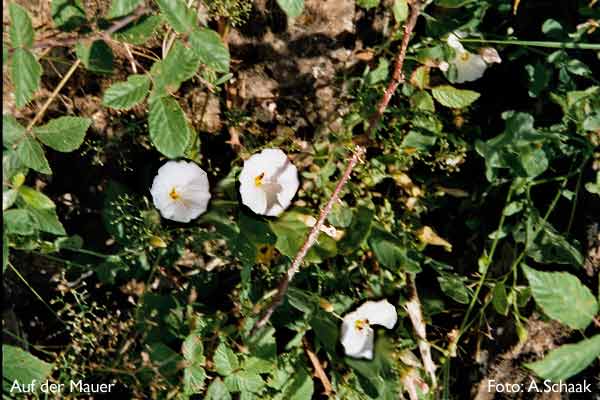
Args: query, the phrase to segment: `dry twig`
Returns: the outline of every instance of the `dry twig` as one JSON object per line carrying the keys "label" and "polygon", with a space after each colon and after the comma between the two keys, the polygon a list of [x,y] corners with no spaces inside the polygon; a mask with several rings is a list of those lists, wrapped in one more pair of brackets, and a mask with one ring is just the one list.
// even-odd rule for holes
{"label": "dry twig", "polygon": [[309,358],[314,369],[314,374],[321,382],[324,388],[324,394],[329,397],[332,392],[332,387],[331,383],[322,366],[317,356],[310,348],[307,340],[304,337],[303,341],[304,349]]}
{"label": "dry twig", "polygon": [[[289,287],[290,282],[298,270],[307,253],[314,244],[319,234],[321,228],[332,207],[338,200],[341,190],[348,180],[354,167],[358,162],[365,150],[362,146],[356,145],[352,155],[342,176],[338,182],[332,195],[322,210],[316,223],[310,231],[304,243],[294,258],[290,267],[278,285],[277,291],[273,298],[272,302],[253,328],[253,333],[267,324],[276,308],[282,303]],[[380,101],[374,114],[370,119],[370,123],[366,136],[370,137],[377,127],[390,100],[398,85],[404,81],[402,70],[409,41],[420,13],[422,4],[420,0],[414,0],[410,3],[411,11],[405,26],[400,48],[395,59],[394,73]]]}

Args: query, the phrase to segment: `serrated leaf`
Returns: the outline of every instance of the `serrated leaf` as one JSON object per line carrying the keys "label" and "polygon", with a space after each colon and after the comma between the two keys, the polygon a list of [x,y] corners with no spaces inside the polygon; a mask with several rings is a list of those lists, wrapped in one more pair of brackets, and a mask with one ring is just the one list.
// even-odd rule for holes
{"label": "serrated leaf", "polygon": [[220,378],[215,378],[209,386],[206,393],[205,400],[231,400],[232,398],[227,388],[223,382]]}
{"label": "serrated leaf", "polygon": [[77,56],[81,61],[87,70],[101,74],[111,74],[113,69],[113,53],[110,47],[102,40],[97,40],[89,44],[80,41],[75,47]]}
{"label": "serrated leaf", "polygon": [[24,8],[12,1],[9,6],[10,22],[10,28],[9,32],[12,46],[15,48],[20,47],[28,48],[32,46],[34,37],[34,33],[30,16]]}
{"label": "serrated leaf", "polygon": [[186,394],[192,394],[201,393],[204,387],[204,383],[206,379],[207,375],[205,370],[200,366],[194,364],[189,366],[185,368],[184,373],[184,389]]}
{"label": "serrated leaf", "polygon": [[151,97],[151,102],[153,98],[166,96],[177,91],[181,83],[193,77],[200,65],[200,59],[193,50],[185,47],[182,42],[176,41],[171,48],[166,58],[161,61],[155,62],[151,69],[151,73],[153,77],[153,89]]}
{"label": "serrated leaf", "polygon": [[182,109],[174,99],[169,97],[154,98],[150,103],[148,120],[149,126],[150,136],[155,147],[163,154],[171,158],[175,158],[183,156],[191,137],[191,132]]}
{"label": "serrated leaf", "polygon": [[79,117],[64,116],[52,120],[45,125],[34,128],[34,132],[37,138],[46,145],[57,151],[64,152],[68,152],[73,151],[80,147],[83,142],[87,130],[92,123],[91,119]]}
{"label": "serrated leaf", "polygon": [[22,48],[18,48],[14,50],[11,66],[11,78],[15,87],[15,103],[18,108],[22,108],[31,100],[32,96],[39,86],[42,73],[42,68],[37,59],[27,50]]}
{"label": "serrated leaf", "polygon": [[51,174],[52,172],[44,153],[42,146],[34,139],[27,134],[20,142],[16,150],[17,158],[26,166],[44,174]]}
{"label": "serrated leaf", "polygon": [[51,13],[54,24],[57,28],[66,31],[70,31],[75,29],[86,23],[86,16],[84,7],[81,0],[51,0]]}
{"label": "serrated leaf", "polygon": [[182,345],[182,353],[185,359],[193,363],[193,364],[202,365],[205,360],[204,353],[204,349],[201,336],[197,334],[190,334],[184,341]]}
{"label": "serrated leaf", "polygon": [[4,114],[3,119],[2,126],[3,146],[10,149],[16,143],[24,136],[26,131],[24,127],[11,115]]}
{"label": "serrated leaf", "polygon": [[227,376],[231,374],[240,367],[237,358],[235,354],[226,344],[222,342],[217,348],[213,357],[213,362],[216,372],[223,376]]}
{"label": "serrated leaf", "polygon": [[214,31],[206,28],[202,28],[193,31],[190,35],[190,42],[194,51],[196,52],[202,63],[218,72],[222,72],[225,73],[229,71],[230,57],[229,51],[222,41],[218,34]]}
{"label": "serrated leaf", "polygon": [[525,364],[525,366],[544,379],[548,379],[554,382],[564,381],[580,372],[596,360],[600,355],[600,333],[589,339],[584,340],[574,344],[567,344],[553,350],[546,354],[542,360]]}
{"label": "serrated leaf", "polygon": [[175,31],[179,33],[188,33],[196,26],[195,15],[192,10],[187,7],[185,1],[181,0],[156,0],[161,11],[162,15]]}
{"label": "serrated leaf", "polygon": [[303,12],[304,6],[304,0],[277,0],[277,3],[281,9],[285,12],[288,17],[293,18],[298,17]]}
{"label": "serrated leaf", "polygon": [[305,368],[297,368],[296,372],[293,375],[290,382],[285,386],[284,391],[284,398],[287,400],[309,400],[313,398],[314,390],[314,384],[313,380],[306,370]]}
{"label": "serrated leaf", "polygon": [[226,377],[224,381],[225,385],[229,390],[231,392],[239,392],[243,393],[247,392],[254,393],[258,393],[265,386],[265,382],[262,379],[259,374],[254,373],[246,371],[240,371]]}
{"label": "serrated leaf", "polygon": [[105,92],[103,98],[103,105],[116,109],[129,109],[142,101],[146,96],[149,90],[150,84],[150,78],[146,75],[130,75],[126,82],[118,82],[111,85]]}
{"label": "serrated leaf", "polygon": [[474,91],[455,88],[449,85],[443,85],[432,88],[432,96],[441,104],[446,107],[458,109],[466,107],[471,104],[480,97],[480,94]]}
{"label": "serrated leaf", "polygon": [[158,26],[161,24],[162,20],[158,15],[147,15],[139,18],[139,19],[123,28],[112,35],[117,40],[122,41],[136,45],[144,44],[147,40],[151,38]]}
{"label": "serrated leaf", "polygon": [[66,235],[66,232],[62,224],[59,219],[55,209],[37,209],[29,207],[27,210],[37,222],[37,228],[41,231],[49,233],[56,235]]}
{"label": "serrated leaf", "polygon": [[34,208],[39,209],[50,209],[55,208],[54,202],[48,197],[44,194],[34,189],[27,186],[22,186],[17,190],[22,199],[29,205]]}
{"label": "serrated leaf", "polygon": [[44,382],[53,369],[53,365],[42,360],[18,347],[3,344],[2,349],[3,393],[10,393],[11,385],[15,380],[22,384],[28,384],[35,380],[39,383]]}
{"label": "serrated leaf", "polygon": [[124,16],[134,11],[138,6],[142,0],[112,0],[110,9],[108,14],[108,18],[116,18]]}
{"label": "serrated leaf", "polygon": [[562,272],[540,272],[524,265],[521,266],[529,282],[533,296],[536,302],[548,316],[561,322],[569,326],[574,329],[583,329],[587,327],[598,311],[598,304],[596,299],[589,289],[581,283],[577,277],[568,273]]}
{"label": "serrated leaf", "polygon": [[32,215],[28,211],[24,209],[14,209],[3,212],[4,228],[8,234],[30,235],[33,234],[36,228],[36,222]]}

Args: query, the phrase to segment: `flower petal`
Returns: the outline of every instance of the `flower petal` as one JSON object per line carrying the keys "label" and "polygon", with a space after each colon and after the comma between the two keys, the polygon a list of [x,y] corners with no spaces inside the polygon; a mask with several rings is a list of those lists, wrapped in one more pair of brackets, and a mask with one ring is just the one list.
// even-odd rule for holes
{"label": "flower petal", "polygon": [[371,301],[367,301],[356,310],[359,319],[368,319],[370,325],[382,325],[389,329],[393,328],[397,321],[397,313],[395,307],[385,299],[377,302]]}
{"label": "flower petal", "polygon": [[341,342],[344,348],[345,354],[352,357],[361,358],[372,359],[373,353],[374,332],[370,327],[365,326],[360,330],[356,328],[357,312],[352,312],[345,316],[342,324],[341,333]]}
{"label": "flower petal", "polygon": [[239,189],[242,200],[242,203],[248,207],[254,212],[258,214],[264,214],[267,210],[267,196],[265,191],[255,186],[254,179],[251,183],[241,182],[240,189]]}
{"label": "flower petal", "polygon": [[460,53],[465,51],[464,47],[463,46],[460,42],[459,38],[455,33],[451,33],[448,37],[447,40],[447,44],[458,52]]}
{"label": "flower petal", "polygon": [[[173,220],[179,222],[188,222],[197,217],[206,211],[210,197],[208,177],[205,171],[194,163],[183,161],[169,161],[160,167],[156,176],[150,189],[154,204],[164,218]],[[173,191],[177,194],[177,198],[173,198],[171,194]]]}
{"label": "flower petal", "polygon": [[453,64],[455,65],[457,72],[457,76],[454,82],[460,83],[477,80],[482,77],[487,67],[487,65],[481,56],[467,52],[460,54],[455,58]]}

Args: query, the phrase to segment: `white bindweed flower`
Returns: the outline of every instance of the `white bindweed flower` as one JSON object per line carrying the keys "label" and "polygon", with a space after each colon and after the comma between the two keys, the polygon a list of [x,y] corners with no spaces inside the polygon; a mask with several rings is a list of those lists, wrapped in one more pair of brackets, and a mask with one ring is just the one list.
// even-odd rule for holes
{"label": "white bindweed flower", "polygon": [[180,222],[188,222],[205,212],[211,196],[209,190],[209,184],[206,172],[193,162],[179,161],[168,161],[158,170],[158,174],[154,179],[150,190],[154,204],[164,218]]}
{"label": "white bindweed flower", "polygon": [[255,213],[270,216],[278,216],[289,206],[299,186],[297,170],[282,150],[278,149],[266,149],[261,152],[253,155],[245,162],[239,178],[240,184],[240,192],[243,204],[247,206]]}
{"label": "white bindweed flower", "polygon": [[447,40],[448,45],[454,49],[456,54],[455,58],[450,63],[456,68],[456,78],[453,80],[457,83],[461,83],[476,80],[482,77],[487,67],[486,63],[482,56],[470,52],[465,49],[460,42],[459,38],[456,34],[451,33]]}
{"label": "white bindweed flower", "polygon": [[397,322],[397,315],[395,307],[386,300],[376,301],[368,301],[359,307],[354,311],[349,313],[344,316],[341,330],[341,342],[347,355],[352,357],[369,359],[373,359],[374,332],[370,325],[381,325],[391,330]]}

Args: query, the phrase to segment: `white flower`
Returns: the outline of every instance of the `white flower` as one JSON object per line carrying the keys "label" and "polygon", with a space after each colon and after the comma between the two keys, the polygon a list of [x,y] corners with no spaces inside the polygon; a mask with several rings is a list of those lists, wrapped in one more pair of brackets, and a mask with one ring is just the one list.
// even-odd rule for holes
{"label": "white flower", "polygon": [[243,204],[247,206],[255,213],[270,216],[278,216],[289,206],[299,186],[297,170],[282,150],[278,149],[266,149],[261,152],[253,155],[245,162],[239,178],[240,184],[240,192]]}
{"label": "white flower", "polygon": [[347,355],[352,357],[369,359],[373,359],[374,332],[370,325],[381,325],[391,330],[397,322],[397,315],[395,307],[386,300],[376,301],[367,301],[356,310],[345,315],[343,319],[341,330],[341,342]]}
{"label": "white flower", "polygon": [[501,58],[497,50],[491,47],[485,47],[479,49],[479,53],[483,59],[487,64],[497,63],[501,63]]}
{"label": "white flower", "polygon": [[456,54],[455,58],[450,63],[456,68],[456,78],[453,80],[457,83],[461,83],[476,80],[482,77],[487,66],[486,62],[481,55],[471,53],[465,49],[460,42],[459,37],[453,33],[451,33],[447,40],[448,45],[454,49]]}
{"label": "white flower", "polygon": [[159,210],[161,214],[164,218],[180,222],[188,222],[205,212],[211,196],[209,190],[209,184],[206,172],[193,162],[179,161],[168,161],[158,170],[158,174],[154,179],[150,190],[154,204]]}

